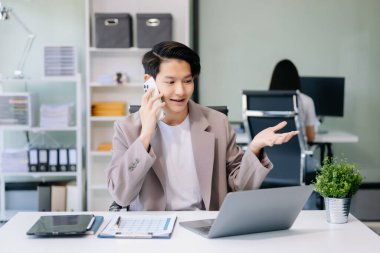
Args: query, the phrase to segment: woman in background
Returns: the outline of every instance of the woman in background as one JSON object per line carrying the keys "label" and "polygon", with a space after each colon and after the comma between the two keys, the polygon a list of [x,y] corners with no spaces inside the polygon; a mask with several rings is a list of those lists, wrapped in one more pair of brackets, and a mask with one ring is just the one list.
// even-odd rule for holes
{"label": "woman in background", "polygon": [[300,80],[298,72],[296,67],[289,59],[284,59],[277,63],[274,69],[270,85],[269,90],[299,90],[301,91],[299,99],[300,101],[300,116],[302,123],[305,128],[305,134],[308,142],[313,142],[315,138],[315,127],[318,123],[315,111],[314,103],[312,99],[308,96],[302,93],[300,85]]}

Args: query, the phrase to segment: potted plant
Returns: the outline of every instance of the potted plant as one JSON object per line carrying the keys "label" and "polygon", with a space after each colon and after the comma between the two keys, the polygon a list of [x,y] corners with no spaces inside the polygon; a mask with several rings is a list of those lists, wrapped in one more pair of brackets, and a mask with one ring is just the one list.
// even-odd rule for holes
{"label": "potted plant", "polygon": [[326,209],[327,221],[330,223],[347,223],[349,210],[352,196],[357,192],[362,181],[362,177],[357,165],[349,163],[346,158],[336,159],[338,158],[325,158],[321,169],[317,174],[315,181],[315,191],[325,198],[324,199]]}

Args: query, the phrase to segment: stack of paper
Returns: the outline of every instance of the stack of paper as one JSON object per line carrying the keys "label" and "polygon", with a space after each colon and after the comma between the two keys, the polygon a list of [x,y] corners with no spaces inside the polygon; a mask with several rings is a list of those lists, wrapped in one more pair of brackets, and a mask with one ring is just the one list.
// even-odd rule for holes
{"label": "stack of paper", "polygon": [[40,108],[40,126],[43,127],[65,127],[74,125],[74,119],[73,121],[74,115],[73,104],[53,105],[49,105],[43,104]]}
{"label": "stack of paper", "polygon": [[95,116],[125,116],[126,114],[126,103],[124,102],[97,102],[92,105],[92,115]]}
{"label": "stack of paper", "polygon": [[45,46],[44,49],[44,73],[46,77],[65,76],[74,76],[77,71],[77,55],[75,47],[71,46]]}
{"label": "stack of paper", "polygon": [[28,151],[26,150],[18,150],[8,149],[10,150],[5,150],[1,152],[0,153],[0,171],[5,172],[27,172],[29,171],[28,164]]}

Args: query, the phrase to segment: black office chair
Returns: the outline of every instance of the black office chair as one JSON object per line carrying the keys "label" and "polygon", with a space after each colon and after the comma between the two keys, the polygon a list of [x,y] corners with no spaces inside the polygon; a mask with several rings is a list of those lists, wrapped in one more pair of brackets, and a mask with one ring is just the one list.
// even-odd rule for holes
{"label": "black office chair", "polygon": [[287,126],[279,132],[286,132],[294,130],[301,131],[297,138],[293,138],[284,144],[265,149],[265,151],[276,168],[268,174],[262,185],[263,188],[290,186],[305,184],[305,168],[306,156],[313,153],[308,151],[303,132],[304,131],[299,119],[298,98],[297,91],[255,91],[243,90],[243,117],[246,127],[252,138],[259,132],[264,129],[275,125],[282,121],[287,121]]}
{"label": "black office chair", "polygon": [[[125,209],[128,211],[129,211],[129,206],[124,206],[124,207],[118,204],[114,201],[113,202],[109,207],[109,211],[122,211],[120,210]],[[210,108],[223,113],[227,116],[228,116],[228,111],[229,111],[227,106],[207,106]],[[133,113],[137,112],[140,108],[140,105],[130,105],[129,108],[129,113]]]}

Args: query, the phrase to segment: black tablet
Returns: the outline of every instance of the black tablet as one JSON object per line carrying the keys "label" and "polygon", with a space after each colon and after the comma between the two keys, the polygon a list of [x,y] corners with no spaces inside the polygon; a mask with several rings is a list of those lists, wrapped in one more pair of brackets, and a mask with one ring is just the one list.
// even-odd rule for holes
{"label": "black tablet", "polygon": [[86,233],[86,231],[90,229],[95,219],[95,215],[53,215],[49,216],[41,216],[37,222],[27,231],[27,235],[42,236],[60,236],[77,235],[81,235]]}

